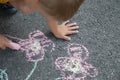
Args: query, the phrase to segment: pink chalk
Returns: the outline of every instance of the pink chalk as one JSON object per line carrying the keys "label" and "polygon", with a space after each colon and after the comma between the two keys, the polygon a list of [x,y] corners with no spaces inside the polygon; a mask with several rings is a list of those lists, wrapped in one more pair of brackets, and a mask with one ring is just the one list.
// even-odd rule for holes
{"label": "pink chalk", "polygon": [[11,49],[18,50],[22,47],[20,45],[11,41],[9,42],[10,46],[8,47]]}

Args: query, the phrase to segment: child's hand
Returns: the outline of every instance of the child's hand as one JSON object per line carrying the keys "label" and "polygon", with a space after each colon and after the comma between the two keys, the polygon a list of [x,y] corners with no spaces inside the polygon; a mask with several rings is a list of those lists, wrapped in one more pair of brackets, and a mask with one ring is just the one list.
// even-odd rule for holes
{"label": "child's hand", "polygon": [[8,40],[5,36],[1,35],[0,36],[0,49],[6,49],[8,46],[8,48],[12,48],[13,47],[9,44],[10,40]]}
{"label": "child's hand", "polygon": [[66,21],[64,22],[60,25],[57,26],[57,31],[52,30],[54,31],[52,31],[54,35],[58,38],[64,39],[67,40],[71,40],[70,36],[69,38],[68,35],[73,34],[79,33],[78,32],[78,30],[76,30],[80,27],[75,24],[77,23],[69,23],[69,21]]}

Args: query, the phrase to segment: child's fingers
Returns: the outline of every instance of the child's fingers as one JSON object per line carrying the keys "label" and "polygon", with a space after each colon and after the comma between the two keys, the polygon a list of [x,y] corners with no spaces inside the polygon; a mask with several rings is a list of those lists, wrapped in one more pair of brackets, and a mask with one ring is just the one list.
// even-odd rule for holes
{"label": "child's fingers", "polygon": [[6,46],[11,49],[18,50],[20,49],[20,45],[16,43],[14,43],[10,41]]}
{"label": "child's fingers", "polygon": [[4,45],[8,48],[13,49],[13,46],[8,42]]}
{"label": "child's fingers", "polygon": [[63,21],[63,25],[65,25],[71,21],[68,20],[64,22]]}
{"label": "child's fingers", "polygon": [[67,36],[66,36],[61,37],[65,40],[71,40],[71,38]]}
{"label": "child's fingers", "polygon": [[79,32],[80,31],[77,30],[73,31],[69,31],[68,30],[67,35],[71,34],[75,34]]}
{"label": "child's fingers", "polygon": [[71,23],[66,25],[68,27],[76,26],[78,24],[76,23]]}
{"label": "child's fingers", "polygon": [[74,30],[79,28],[79,26],[72,26],[74,27],[69,27],[68,30]]}

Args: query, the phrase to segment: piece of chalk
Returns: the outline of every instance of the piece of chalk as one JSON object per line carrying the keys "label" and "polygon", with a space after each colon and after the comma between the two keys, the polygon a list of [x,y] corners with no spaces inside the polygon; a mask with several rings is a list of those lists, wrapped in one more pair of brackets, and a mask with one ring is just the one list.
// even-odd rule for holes
{"label": "piece of chalk", "polygon": [[18,50],[22,47],[18,44],[10,41],[9,44],[10,44],[9,48],[11,49]]}

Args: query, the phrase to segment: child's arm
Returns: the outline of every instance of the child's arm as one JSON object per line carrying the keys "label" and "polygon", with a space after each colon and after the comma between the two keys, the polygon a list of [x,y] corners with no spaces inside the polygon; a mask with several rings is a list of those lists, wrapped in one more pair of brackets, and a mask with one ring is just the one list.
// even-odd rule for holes
{"label": "child's arm", "polygon": [[80,27],[76,26],[76,23],[69,23],[69,21],[66,21],[64,22],[60,25],[58,25],[58,21],[54,19],[50,16],[49,16],[40,6],[39,11],[46,19],[49,27],[52,33],[58,38],[64,39],[67,40],[71,40],[69,39],[71,38],[66,35],[78,33],[78,30],[75,30],[79,28]]}
{"label": "child's arm", "polygon": [[[47,22],[52,33],[58,38],[64,39],[67,40],[71,40],[69,39],[71,38],[66,35],[78,33],[78,30],[75,29],[78,29],[78,25],[77,27],[76,24],[72,23],[67,22],[69,21],[64,22],[60,25],[58,25],[58,21],[54,19],[49,15],[46,13],[42,7],[43,6],[32,4],[34,5],[31,5],[35,7],[35,11],[37,11],[41,13],[44,17],[46,17]],[[17,2],[14,3],[13,1],[13,3],[11,2],[14,6],[17,6],[21,8],[21,10],[25,10],[23,11],[26,12],[24,11],[29,12],[29,7],[22,7],[20,1],[19,3]]]}

